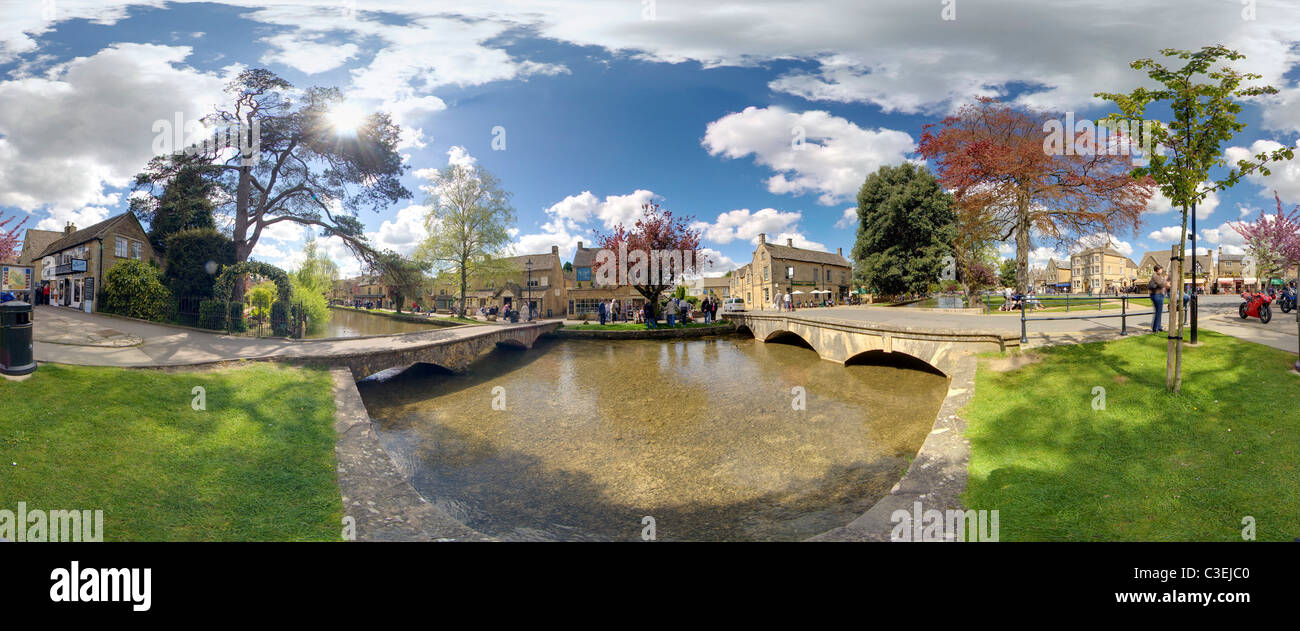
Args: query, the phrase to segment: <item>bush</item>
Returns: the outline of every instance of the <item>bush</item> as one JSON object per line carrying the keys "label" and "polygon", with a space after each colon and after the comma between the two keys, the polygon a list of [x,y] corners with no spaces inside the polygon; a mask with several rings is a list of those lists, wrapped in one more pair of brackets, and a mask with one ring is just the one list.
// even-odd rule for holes
{"label": "bush", "polygon": [[270,311],[270,317],[272,332],[273,336],[284,337],[288,337],[290,333],[290,304],[284,301],[277,301],[272,304]]}
{"label": "bush", "polygon": [[226,320],[229,310],[226,301],[214,299],[201,301],[199,308],[199,318],[198,325],[202,328],[213,330],[226,330]]}
{"label": "bush", "polygon": [[[166,239],[166,265],[163,275],[164,283],[176,296],[212,297],[213,285],[217,276],[226,266],[235,263],[235,248],[233,240],[213,229],[193,228],[178,231]],[[223,300],[230,296],[221,296]]]}
{"label": "bush", "polygon": [[290,276],[292,282],[294,307],[298,308],[306,316],[308,331],[315,333],[322,330],[331,317],[328,301],[323,294],[301,283],[297,275]]}
{"label": "bush", "polygon": [[228,302],[228,319],[227,324],[229,331],[242,333],[247,330],[247,323],[244,314],[243,304],[238,302]]}
{"label": "bush", "polygon": [[143,261],[127,259],[118,262],[107,271],[99,298],[100,302],[99,308],[103,311],[153,321],[163,321],[172,308],[172,294],[162,283],[159,271]]}

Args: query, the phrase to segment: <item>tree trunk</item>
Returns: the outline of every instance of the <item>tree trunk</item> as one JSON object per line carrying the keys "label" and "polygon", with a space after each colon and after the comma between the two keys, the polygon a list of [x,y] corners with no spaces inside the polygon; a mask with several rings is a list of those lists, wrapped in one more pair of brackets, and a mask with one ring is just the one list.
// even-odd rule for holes
{"label": "tree trunk", "polygon": [[1029,223],[1029,199],[1027,194],[1022,194],[1018,202],[1020,206],[1016,230],[1016,290],[1021,294],[1028,294],[1028,259],[1030,246]]}
{"label": "tree trunk", "polygon": [[[1179,282],[1180,298],[1178,302],[1178,314],[1176,354],[1175,358],[1173,392],[1180,392],[1182,381],[1182,355],[1183,349],[1182,340],[1187,311],[1183,307],[1181,297],[1183,293],[1183,271],[1186,252],[1187,236],[1187,226],[1188,214],[1185,207],[1182,220],[1180,249],[1179,272]],[[1195,262],[1195,254],[1193,250],[1193,266]],[[1190,290],[1195,291],[1194,285]]]}
{"label": "tree trunk", "polygon": [[[251,254],[252,244],[247,243],[250,215],[249,211],[251,182],[251,166],[240,166],[237,191],[235,222],[233,237],[235,245],[235,263],[246,261]],[[244,285],[242,276],[236,280],[231,299],[236,302],[244,302]]]}
{"label": "tree trunk", "polygon": [[454,314],[461,317],[465,317],[466,308],[465,310],[467,291],[467,270],[464,260],[460,267],[460,291],[459,304],[457,308],[452,310]]}

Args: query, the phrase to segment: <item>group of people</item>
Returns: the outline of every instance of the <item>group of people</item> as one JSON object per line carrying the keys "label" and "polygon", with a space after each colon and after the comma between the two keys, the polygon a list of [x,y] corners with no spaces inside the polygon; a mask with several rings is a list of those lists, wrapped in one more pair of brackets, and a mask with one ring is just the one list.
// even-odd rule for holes
{"label": "group of people", "polygon": [[[623,305],[617,300],[601,300],[597,307],[597,313],[601,326],[608,323],[629,322],[644,323],[647,329],[658,328],[658,317],[650,302],[643,303],[638,309],[630,305]],[[696,307],[683,298],[670,297],[663,306],[661,311],[667,326],[672,327],[691,321],[695,317],[701,317],[706,324],[715,321],[720,303],[708,296]]]}
{"label": "group of people", "polygon": [[1019,311],[1022,307],[1028,310],[1036,310],[1045,309],[1046,307],[1042,302],[1036,299],[1032,291],[1025,294],[1020,293],[1012,288],[1007,288],[1004,292],[1004,302],[999,308],[1000,311]]}

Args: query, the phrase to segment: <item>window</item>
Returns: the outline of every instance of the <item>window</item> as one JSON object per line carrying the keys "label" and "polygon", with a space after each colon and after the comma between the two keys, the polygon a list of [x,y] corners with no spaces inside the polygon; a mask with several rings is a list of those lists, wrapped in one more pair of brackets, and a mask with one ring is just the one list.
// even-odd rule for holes
{"label": "window", "polygon": [[763,280],[766,281],[769,279],[769,268],[765,267],[763,269]]}
{"label": "window", "polygon": [[142,257],[142,243],[138,241],[131,241],[131,257],[139,261]]}
{"label": "window", "polygon": [[795,270],[794,266],[787,266],[786,271],[786,279],[794,279]]}
{"label": "window", "polygon": [[119,258],[124,258],[128,256],[128,242],[124,237],[116,237],[114,255]]}

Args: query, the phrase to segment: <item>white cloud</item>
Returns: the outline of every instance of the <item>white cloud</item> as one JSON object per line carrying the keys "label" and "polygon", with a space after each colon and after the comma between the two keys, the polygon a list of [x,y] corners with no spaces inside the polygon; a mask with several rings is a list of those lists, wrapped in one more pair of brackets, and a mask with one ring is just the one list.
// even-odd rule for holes
{"label": "white cloud", "polygon": [[178,111],[189,121],[209,112],[212,103],[220,102],[225,77],[194,70],[182,64],[192,51],[189,47],[142,44],[116,44],[87,57],[78,57],[56,67],[44,76],[0,81],[0,206],[14,206],[29,211],[48,206],[56,218],[88,205],[116,207],[121,195],[105,189],[126,187],[152,156],[155,121],[173,121]]}
{"label": "white cloud", "polygon": [[1152,232],[1148,236],[1149,239],[1158,243],[1178,243],[1182,234],[1182,226],[1168,226]]}
{"label": "white cloud", "polygon": [[843,210],[841,217],[834,224],[837,229],[847,229],[855,225],[858,220],[857,211],[857,207],[850,207]]}
{"label": "white cloud", "polygon": [[321,42],[315,36],[290,33],[283,33],[263,39],[271,46],[261,59],[264,64],[283,64],[309,75],[320,73],[335,69],[357,54],[360,48],[355,44],[347,42]]}
{"label": "white cloud", "polygon": [[[1246,181],[1259,186],[1258,195],[1272,199],[1275,190],[1284,201],[1291,200],[1300,201],[1300,164],[1295,159],[1277,164],[1267,164],[1272,175],[1264,176],[1256,174],[1247,176]],[[1252,160],[1254,155],[1272,151],[1283,147],[1280,143],[1270,140],[1257,140],[1251,144],[1249,148],[1238,146],[1230,147],[1224,151],[1228,165],[1235,168],[1237,161],[1243,159]]]}
{"label": "white cloud", "polygon": [[419,244],[429,236],[425,223],[425,218],[428,213],[428,207],[412,204],[398,211],[394,220],[384,220],[378,230],[367,234],[374,247],[380,250],[390,249],[406,256],[411,255]]}
{"label": "white cloud", "polygon": [[1102,232],[1084,236],[1079,239],[1069,247],[1069,252],[1076,253],[1084,249],[1088,249],[1096,247],[1110,247],[1126,257],[1130,257],[1134,254],[1134,249],[1131,243],[1122,240],[1111,234]]}
{"label": "white cloud", "polygon": [[78,229],[82,229],[103,221],[109,217],[110,211],[104,207],[88,206],[78,210],[72,211],[61,209],[54,209],[49,216],[36,223],[35,228],[42,230],[63,231],[66,223],[70,221]]}
{"label": "white cloud", "polygon": [[819,193],[818,203],[829,205],[851,198],[861,186],[867,175],[881,166],[902,163],[915,146],[910,134],[890,129],[866,130],[843,118],[821,111],[791,112],[778,107],[760,108],[750,106],[741,112],[729,114],[707,125],[702,144],[710,154],[735,159],[753,155],[756,162],[776,172],[767,181],[769,191],[776,194],[796,194]]}
{"label": "white cloud", "polygon": [[737,239],[756,241],[758,233],[772,235],[792,229],[800,220],[802,216],[800,212],[782,212],[772,208],[765,208],[753,213],[748,209],[736,209],[719,214],[716,221],[712,223],[702,222],[694,222],[693,227],[702,231],[703,239],[716,243],[725,244]]}
{"label": "white cloud", "polygon": [[[782,232],[773,236],[769,235],[769,242],[781,245],[793,245],[793,247],[827,252],[830,250],[823,244],[809,240],[801,232]],[[750,242],[757,247],[758,238],[754,237]]]}

